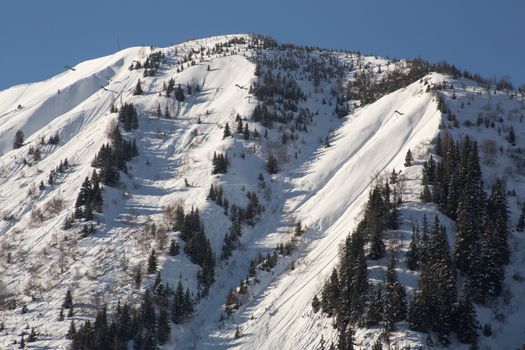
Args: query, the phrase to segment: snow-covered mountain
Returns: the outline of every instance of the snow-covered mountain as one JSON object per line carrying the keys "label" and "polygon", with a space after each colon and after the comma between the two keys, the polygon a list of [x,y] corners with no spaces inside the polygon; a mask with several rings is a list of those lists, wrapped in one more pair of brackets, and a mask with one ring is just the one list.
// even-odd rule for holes
{"label": "snow-covered mountain", "polygon": [[[418,284],[419,271],[410,271],[404,261],[414,225],[437,214],[449,233],[449,246],[454,247],[456,223],[438,211],[438,205],[420,200],[423,162],[433,153],[436,135],[447,133],[457,140],[467,134],[478,142],[486,192],[500,176],[508,189],[510,262],[506,265],[503,294],[484,306],[475,304],[479,324],[491,326],[492,334],[478,333],[481,348],[516,349],[525,341],[524,279],[525,239],[516,229],[525,192],[523,148],[525,144],[524,93],[500,85],[497,90],[479,77],[444,66],[436,71],[417,71],[418,61],[394,61],[348,52],[278,44],[271,39],[253,35],[227,35],[191,41],[165,48],[137,47],[76,65],[49,80],[0,90],[0,234],[0,348],[16,349],[24,337],[26,348],[66,349],[72,344],[66,335],[73,319],[77,329],[106,306],[109,320],[114,320],[118,304],[145,311],[144,292],[153,294],[157,328],[163,307],[172,319],[168,339],[154,345],[167,349],[328,349],[338,338],[334,318],[311,308],[333,268],[339,265],[341,246],[360,220],[372,186],[394,171],[400,179],[395,189],[399,195],[399,228],[385,233],[385,244],[398,250],[396,270],[410,303]],[[439,347],[434,333],[414,332],[404,320],[390,333],[389,343],[398,348],[428,346],[430,337]],[[116,150],[108,163],[93,161],[109,143],[118,150],[123,140],[134,141],[139,155],[132,154],[122,166]],[[355,327],[354,348],[371,348],[383,329]],[[101,180],[103,203],[99,209],[79,194],[87,182],[94,188],[93,170]],[[175,320],[178,284],[183,286],[194,310]],[[367,261],[369,279],[378,283],[384,279],[387,258]],[[138,125],[127,125],[126,105],[136,111]],[[111,181],[105,167],[119,166],[119,181]],[[68,290],[72,292],[73,308],[63,304]],[[468,349],[451,335],[451,347]],[[191,219],[197,216],[198,226],[187,228]],[[405,166],[409,149],[415,161]],[[177,207],[186,213],[186,219],[178,217]],[[32,328],[37,339],[28,342]],[[193,237],[204,232],[204,240]]]}

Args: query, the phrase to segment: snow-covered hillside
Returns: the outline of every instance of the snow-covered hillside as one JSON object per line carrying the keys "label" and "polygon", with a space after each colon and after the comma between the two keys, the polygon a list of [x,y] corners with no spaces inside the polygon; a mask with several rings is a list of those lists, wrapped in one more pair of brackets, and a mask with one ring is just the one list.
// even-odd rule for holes
{"label": "snow-covered hillside", "polygon": [[[523,93],[486,90],[473,81],[433,72],[367,103],[350,98],[345,89],[367,71],[380,81],[391,73],[409,71],[409,63],[352,53],[274,44],[272,40],[250,35],[229,35],[196,40],[165,48],[144,47],[130,48],[109,56],[81,63],[46,81],[0,90],[0,217],[0,344],[0,348],[15,349],[34,327],[37,340],[24,344],[28,348],[66,349],[70,343],[66,335],[73,319],[77,327],[94,317],[106,304],[110,321],[118,305],[143,306],[145,290],[158,296],[158,281],[166,287],[167,305],[156,305],[173,310],[175,288],[182,282],[195,309],[183,322],[172,322],[169,339],[161,349],[318,349],[338,340],[332,318],[312,310],[311,303],[338,262],[340,247],[361,216],[369,191],[377,179],[395,169],[401,180],[400,229],[388,233],[387,245],[396,243],[404,253],[409,243],[412,226],[425,214],[432,218],[438,207],[420,201],[422,163],[432,151],[432,141],[445,127],[457,138],[469,133],[482,146],[483,175],[488,187],[500,176],[507,182],[512,229],[518,220],[524,191],[523,152],[525,133],[522,122],[525,106]],[[492,323],[493,336],[480,338],[480,344],[495,348],[516,348],[523,343],[525,289],[521,264],[525,257],[523,235],[513,232],[510,239],[511,262],[506,268],[505,295],[489,306],[477,306],[480,323]],[[120,129],[124,140],[135,140],[139,154],[129,161],[117,184],[103,186],[103,209],[91,219],[76,219],[79,190],[95,169],[91,164],[102,146],[113,140],[120,112],[124,104],[132,104],[138,115],[138,128]],[[208,265],[192,255],[184,230],[178,230],[174,208],[178,206],[188,214],[197,208],[213,257],[213,283],[205,285],[201,276]],[[400,346],[424,346],[428,336],[410,330],[407,323],[402,321],[390,341]],[[396,269],[410,299],[417,285],[417,272],[409,271],[402,258]],[[376,341],[381,329],[357,329],[355,345],[368,349]],[[383,280],[385,259],[368,263],[370,279]],[[227,298],[240,282],[245,290],[234,309],[225,309]],[[74,313],[61,318],[61,310],[67,290],[73,293]],[[438,109],[439,95],[458,119],[453,126]],[[226,171],[216,171],[212,160],[223,153],[227,158]],[[22,147],[12,148],[17,130],[25,135]],[[415,165],[404,167],[406,151],[414,153]],[[505,138],[512,125],[517,140],[512,147]],[[449,233],[455,230],[454,222],[439,214]],[[222,189],[220,201],[211,195],[210,186]],[[157,262],[160,280],[151,269],[151,255]],[[180,253],[172,254],[170,243],[181,245]],[[277,164],[274,172],[268,163],[271,157]],[[241,230],[230,236],[238,222]],[[429,86],[446,86],[437,91]]]}

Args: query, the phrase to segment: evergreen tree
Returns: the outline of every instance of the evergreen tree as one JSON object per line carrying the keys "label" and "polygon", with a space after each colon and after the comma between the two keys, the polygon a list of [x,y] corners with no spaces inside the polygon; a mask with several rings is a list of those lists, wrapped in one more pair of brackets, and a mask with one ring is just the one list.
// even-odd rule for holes
{"label": "evergreen tree", "polygon": [[409,248],[406,254],[406,262],[409,269],[413,271],[417,269],[419,265],[420,253],[419,248],[421,244],[420,241],[418,231],[415,226],[413,227],[411,241],[409,245]]}
{"label": "evergreen tree", "polygon": [[364,314],[364,322],[365,326],[370,327],[378,325],[384,319],[382,318],[383,312],[383,298],[381,285],[376,288],[372,285],[371,285],[368,296]]}
{"label": "evergreen tree", "polygon": [[414,161],[411,150],[409,148],[406,154],[404,166],[407,167],[409,167],[413,165],[413,161]]}
{"label": "evergreen tree", "polygon": [[384,329],[388,332],[395,330],[394,322],[399,322],[405,319],[407,311],[406,294],[404,287],[399,282],[395,269],[395,258],[392,252],[389,262],[385,278],[385,285],[383,299],[383,315],[382,317]]}
{"label": "evergreen tree", "polygon": [[157,262],[156,253],[154,249],[153,249],[150,254],[150,255],[148,259],[148,266],[147,270],[148,274],[152,274],[156,272],[157,270]]}
{"label": "evergreen tree", "polygon": [[505,186],[502,180],[498,177],[492,187],[491,194],[487,202],[487,213],[494,224],[495,232],[495,240],[496,246],[495,246],[497,258],[497,263],[502,266],[509,262],[510,250],[509,252],[508,241],[509,213]]}
{"label": "evergreen tree", "polygon": [[66,338],[70,340],[72,340],[74,337],[76,333],[76,328],[74,320],[71,320],[70,326],[68,331],[66,335]]}
{"label": "evergreen tree", "polygon": [[227,169],[229,165],[229,160],[227,156],[221,153],[217,153],[215,151],[212,160],[212,174],[223,174],[227,172]]}
{"label": "evergreen tree", "polygon": [[243,134],[244,141],[245,140],[249,140],[250,136],[250,132],[248,127],[248,123],[246,123],[244,127]]}
{"label": "evergreen tree", "polygon": [[29,335],[27,339],[27,343],[34,342],[37,340],[37,335],[36,331],[34,327],[31,327],[31,330]]}
{"label": "evergreen tree", "polygon": [[513,126],[511,126],[509,130],[509,132],[507,138],[508,142],[513,146],[515,146],[516,142],[516,137]]}
{"label": "evergreen tree", "polygon": [[340,284],[337,271],[334,267],[331,274],[329,280],[325,284],[323,288],[322,295],[322,304],[323,312],[327,313],[330,316],[339,309],[340,289]]}
{"label": "evergreen tree", "polygon": [[231,133],[228,121],[225,125],[223,133],[223,139],[224,139],[231,136]]}
{"label": "evergreen tree", "polygon": [[165,344],[169,339],[171,329],[167,310],[163,306],[160,310],[159,314],[158,325],[157,335],[158,343],[161,345]]}
{"label": "evergreen tree", "polygon": [[22,147],[24,144],[24,138],[25,138],[24,134],[21,130],[17,130],[13,142],[13,149],[17,149]]}
{"label": "evergreen tree", "polygon": [[185,100],[185,97],[183,89],[182,89],[180,84],[178,84],[176,89],[175,90],[175,97],[177,101],[182,102]]}
{"label": "evergreen tree", "polygon": [[353,331],[350,326],[346,326],[339,329],[338,342],[337,346],[337,350],[353,350],[354,340],[354,336]]}
{"label": "evergreen tree", "polygon": [[525,202],[524,202],[521,207],[521,212],[516,226],[516,230],[519,232],[523,232],[525,228]]}
{"label": "evergreen tree", "polygon": [[62,307],[66,309],[69,309],[73,307],[73,300],[71,288],[66,291],[66,293]]}
{"label": "evergreen tree", "polygon": [[141,85],[141,82],[139,78],[136,85],[136,86],[133,92],[133,95],[141,95],[143,92]]}
{"label": "evergreen tree", "polygon": [[321,305],[319,298],[318,299],[317,295],[314,295],[314,297],[311,304],[314,311],[314,313],[316,313],[318,312]]}
{"label": "evergreen tree", "polygon": [[239,114],[237,114],[235,120],[237,124],[236,130],[238,134],[242,134],[244,130],[243,129],[243,125],[242,120]]}
{"label": "evergreen tree", "polygon": [[478,335],[477,330],[480,326],[477,320],[476,313],[474,306],[472,302],[468,293],[468,288],[464,288],[463,296],[457,304],[455,308],[455,315],[454,317],[455,323],[454,327],[458,340],[463,343],[470,344],[476,344]]}
{"label": "evergreen tree", "polygon": [[170,245],[169,250],[169,254],[172,256],[176,256],[179,254],[180,250],[180,246],[178,242],[172,239]]}
{"label": "evergreen tree", "polygon": [[269,154],[269,155],[266,162],[266,167],[267,171],[271,174],[276,174],[278,171],[277,159],[272,155],[274,154]]}
{"label": "evergreen tree", "polygon": [[180,279],[176,287],[175,294],[173,300],[173,306],[172,319],[175,324],[182,324],[186,320],[187,314],[186,316],[185,298],[183,286]]}
{"label": "evergreen tree", "polygon": [[408,319],[410,328],[415,331],[424,332],[428,330],[432,327],[432,312],[430,303],[429,298],[421,289],[417,290],[408,310]]}

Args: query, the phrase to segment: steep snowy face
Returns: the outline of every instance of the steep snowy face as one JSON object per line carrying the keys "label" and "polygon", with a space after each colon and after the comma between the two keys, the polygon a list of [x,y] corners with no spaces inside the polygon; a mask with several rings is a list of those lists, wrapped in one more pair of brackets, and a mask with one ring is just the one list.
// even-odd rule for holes
{"label": "steep snowy face", "polygon": [[[151,292],[157,316],[154,338],[166,348],[199,349],[316,349],[337,341],[334,319],[312,309],[312,301],[339,260],[340,248],[360,219],[371,188],[387,174],[395,173],[400,216],[400,229],[387,232],[385,240],[399,251],[398,273],[410,300],[417,285],[418,272],[407,270],[404,257],[413,225],[424,216],[438,215],[454,244],[455,223],[438,212],[436,204],[420,202],[422,165],[431,150],[431,142],[444,127],[458,139],[468,132],[482,145],[483,170],[489,184],[503,174],[509,186],[518,193],[510,205],[511,219],[517,222],[523,184],[522,140],[523,96],[489,91],[468,79],[457,80],[439,73],[418,74],[407,61],[395,62],[359,54],[277,44],[273,39],[250,35],[229,35],[190,41],[166,48],[136,47],[74,66],[50,80],[0,91],[0,315],[0,345],[10,349],[29,325],[40,333],[33,345],[43,348],[66,348],[70,342],[65,336],[73,319],[78,327],[106,307],[112,321],[118,304],[140,309]],[[478,307],[480,319],[500,329],[486,344],[504,347],[506,338],[519,345],[519,340],[490,307]],[[424,345],[426,334],[413,332],[404,320],[390,338],[399,345]],[[521,326],[519,298],[525,294],[519,282],[507,282],[510,293],[519,297],[502,307],[504,313]],[[356,347],[369,348],[377,338],[380,330],[355,328]],[[519,279],[523,242],[516,237],[508,275]],[[369,281],[382,283],[386,259],[367,262]],[[67,290],[72,291],[74,311],[62,310]],[[405,156],[410,149],[416,162],[405,167]],[[518,140],[508,147],[511,124]],[[161,327],[160,314],[168,313],[168,327]],[[184,298],[184,313],[175,301]],[[140,324],[140,334],[152,329]],[[449,105],[447,119],[441,112]],[[129,345],[138,339],[128,336]]]}
{"label": "steep snowy face", "polygon": [[[209,186],[218,180],[211,176],[213,153],[227,149],[232,141],[223,139],[223,127],[228,121],[233,129],[235,115],[249,116],[256,102],[248,97],[248,90],[237,86],[250,86],[255,68],[246,44],[227,44],[232,40],[250,36],[223,36],[194,41],[163,49],[147,48],[132,48],[107,57],[79,64],[61,75],[43,82],[19,86],[0,92],[0,216],[0,235],[2,263],[0,269],[1,289],[17,307],[16,311],[4,310],[4,300],[0,303],[7,330],[0,333],[0,341],[7,346],[17,339],[21,323],[28,323],[50,338],[39,340],[38,345],[50,348],[64,347],[68,341],[64,336],[70,321],[56,321],[65,291],[73,289],[76,303],[94,305],[103,299],[111,310],[119,299],[136,300],[154,276],[145,276],[142,285],[132,288],[132,271],[143,269],[145,257],[155,248],[159,253],[159,266],[164,284],[174,287],[181,278],[196,300],[198,266],[183,254],[173,257],[164,252],[171,239],[178,241],[178,233],[164,224],[163,206],[184,202],[188,210],[198,208],[215,223],[206,230],[214,252],[220,252],[224,235],[228,228],[225,217],[207,209],[210,205],[206,200]],[[132,104],[138,116],[139,129],[120,130],[124,140],[135,140],[139,155],[129,162],[117,185],[103,187],[104,205],[91,221],[74,219],[79,192],[86,178],[93,175],[93,161],[103,145],[111,143],[111,135],[118,123],[118,111],[126,104]],[[139,62],[142,66],[158,51],[163,56],[154,73],[135,67]],[[173,91],[169,97],[165,89],[172,80],[183,91],[184,101],[176,100]],[[75,313],[76,323],[93,316],[93,307]],[[21,147],[13,149],[14,135],[20,129],[25,135]],[[23,304],[31,311],[20,317],[19,310]],[[135,89],[140,80],[144,94],[136,95]],[[150,236],[150,227],[160,227],[159,234]]]}
{"label": "steep snowy face", "polygon": [[[311,302],[315,294],[319,295],[320,288],[336,263],[340,245],[352,230],[368,196],[368,190],[378,175],[394,169],[402,170],[406,150],[423,150],[436,135],[441,121],[441,113],[437,110],[434,95],[425,91],[426,87],[423,83],[415,82],[406,88],[386,96],[372,104],[360,109],[347,118],[335,134],[330,147],[319,153],[316,159],[304,166],[304,175],[293,180],[292,196],[285,203],[288,212],[292,212],[308,229],[304,249],[293,271],[282,273],[265,291],[263,296],[248,307],[242,315],[245,321],[241,325],[244,335],[242,341],[236,342],[234,348],[245,349],[253,348],[262,349],[288,348],[293,349],[318,349],[321,333],[328,339],[334,334],[312,313]],[[438,83],[443,78],[437,74],[428,78]]]}
{"label": "steep snowy face", "polygon": [[84,105],[90,101],[102,108],[106,108],[106,102],[111,98],[111,94],[104,94],[101,86],[116,90],[121,90],[127,88],[122,80],[128,75],[127,67],[136,59],[143,59],[147,51],[147,48],[131,48],[109,56],[85,62],[69,68],[65,72],[46,81],[37,83],[20,85],[0,92],[0,156],[12,149],[12,140],[17,130],[22,129],[28,138],[47,127],[51,128],[50,124],[61,116],[65,115],[80,105]]}

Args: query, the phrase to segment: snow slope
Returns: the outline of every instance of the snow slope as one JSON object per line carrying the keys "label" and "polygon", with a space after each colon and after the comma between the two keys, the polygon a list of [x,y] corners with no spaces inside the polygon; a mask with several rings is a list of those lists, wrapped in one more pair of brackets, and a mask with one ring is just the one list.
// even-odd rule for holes
{"label": "snow slope", "polygon": [[[77,323],[92,317],[104,303],[111,310],[119,300],[135,302],[143,291],[153,283],[154,275],[146,276],[139,290],[134,287],[133,268],[144,266],[151,248],[157,249],[162,279],[172,287],[181,279],[196,295],[198,267],[185,255],[169,256],[161,238],[149,234],[151,225],[164,226],[163,207],[184,201],[186,208],[199,207],[217,261],[215,281],[207,298],[200,299],[193,317],[185,326],[172,325],[171,343],[163,348],[200,349],[317,349],[321,342],[337,339],[329,318],[312,312],[310,303],[337,262],[338,249],[359,217],[369,189],[379,175],[398,169],[405,183],[401,230],[391,234],[405,245],[412,223],[437,211],[431,204],[423,205],[418,201],[420,165],[403,168],[405,154],[410,148],[419,162],[427,156],[430,142],[442,127],[443,117],[437,109],[435,93],[427,91],[427,84],[446,81],[457,86],[454,100],[451,91],[443,92],[458,114],[474,122],[480,110],[506,110],[523,146],[524,132],[519,114],[523,114],[523,98],[487,94],[472,81],[457,81],[437,73],[432,74],[369,105],[355,109],[342,120],[334,116],[334,97],[329,91],[340,82],[332,80],[315,87],[299,68],[293,75],[308,98],[299,105],[315,112],[308,132],[282,146],[280,125],[268,130],[249,119],[257,102],[247,88],[255,79],[254,50],[245,44],[234,44],[219,53],[209,54],[210,49],[235,37],[250,40],[251,35],[228,35],[196,40],[161,49],[140,46],[80,64],[48,81],[17,86],[0,92],[0,218],[0,279],[17,298],[16,309],[0,311],[0,320],[7,326],[0,333],[0,348],[12,349],[27,324],[40,330],[39,339],[29,347],[66,349],[68,342],[64,337],[70,321],[56,321],[66,289],[72,288],[78,308],[73,318]],[[137,140],[140,155],[129,163],[129,175],[121,174],[121,185],[104,189],[104,215],[96,215],[97,233],[81,238],[78,224],[73,230],[62,230],[64,219],[73,212],[76,197],[84,178],[92,173],[91,160],[102,145],[108,141],[107,131],[118,116],[109,109],[131,101],[139,112],[139,129],[123,135]],[[266,209],[253,226],[243,225],[240,246],[228,261],[218,259],[231,222],[222,208],[206,199],[211,184],[222,184],[230,204],[247,205],[246,191],[255,192]],[[300,220],[305,229],[292,256],[280,257],[272,272],[258,271],[258,283],[252,283],[244,306],[227,318],[223,307],[228,291],[246,277],[252,259],[272,251],[279,244],[290,240],[293,224]],[[509,290],[516,296],[504,311],[517,326],[494,323],[495,336],[485,342],[496,347],[519,345],[518,327],[525,327],[519,302],[525,295],[524,288],[510,278],[521,271],[525,252],[523,240],[517,235],[512,243],[515,251],[508,275]],[[353,67],[389,70],[396,65],[386,60],[349,53],[313,50],[296,54],[304,60],[329,56]],[[511,160],[502,157],[485,168],[489,185],[504,168],[508,183],[521,195],[525,181]],[[143,70],[131,70],[127,67],[159,49],[165,56],[155,77],[143,77]],[[171,77],[179,85],[196,84],[202,87],[180,102],[161,93]],[[222,138],[226,122],[233,132],[237,113],[251,129],[268,136],[246,140],[238,135]],[[226,175],[211,175],[213,152],[227,152],[231,164]],[[421,345],[425,338],[402,325],[394,337],[403,345]],[[272,176],[265,171],[265,159],[271,151],[282,154],[281,172]],[[452,129],[456,136],[468,131],[481,141],[495,136],[496,130],[458,128]],[[369,346],[380,332],[359,330],[355,337],[362,348]],[[418,278],[401,265],[397,273],[411,292]],[[54,185],[48,185],[48,176],[66,157],[71,167],[56,176]],[[20,129],[27,135],[24,147],[12,151],[13,135]],[[496,311],[478,308],[482,322],[495,321]],[[372,278],[381,279],[384,261],[368,267]],[[60,210],[53,213],[48,204],[52,199],[64,201]],[[40,148],[43,159],[36,161],[28,154],[30,148]],[[58,145],[41,144],[56,132],[61,137]],[[513,222],[517,219],[519,197],[510,204]],[[144,94],[135,97],[132,92],[140,78]],[[169,120],[155,115],[158,107],[172,116]],[[165,231],[166,239],[179,239],[179,232]],[[344,80],[351,80],[355,70],[349,67]],[[450,234],[455,228],[442,216]],[[263,176],[267,187],[261,188],[259,174]],[[243,335],[236,340],[234,334],[238,327]],[[277,57],[288,53],[268,50]],[[194,64],[184,60],[192,52]],[[25,303],[28,313],[20,313]],[[462,100],[468,107],[458,107]]]}
{"label": "snow slope", "polygon": [[[408,87],[384,97],[375,103],[360,109],[350,116],[337,131],[331,147],[320,153],[315,160],[304,166],[303,175],[293,180],[290,198],[285,203],[286,212],[291,212],[308,227],[305,237],[308,241],[296,263],[295,270],[278,277],[252,305],[248,306],[240,317],[244,336],[235,343],[233,348],[285,349],[316,349],[320,338],[319,321],[311,316],[311,301],[336,263],[339,246],[353,229],[353,225],[367,199],[369,186],[378,174],[394,168],[401,169],[407,149],[413,150],[426,144],[436,135],[441,118],[432,95],[424,92],[423,85],[417,82]],[[221,333],[218,337],[231,337],[231,333]],[[405,115],[394,114],[396,110],[402,111]],[[213,342],[210,348],[218,346]]]}

